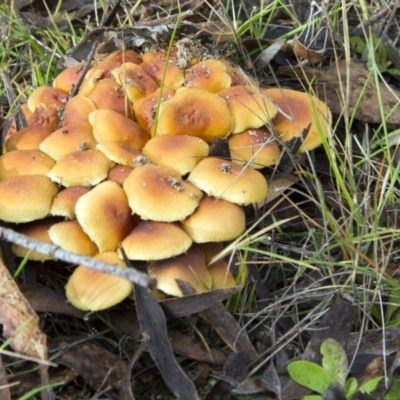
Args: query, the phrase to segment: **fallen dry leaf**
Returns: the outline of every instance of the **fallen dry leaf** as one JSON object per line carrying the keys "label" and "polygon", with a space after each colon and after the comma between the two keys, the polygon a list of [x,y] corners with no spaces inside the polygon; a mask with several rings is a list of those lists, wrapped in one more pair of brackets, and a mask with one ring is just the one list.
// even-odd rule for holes
{"label": "fallen dry leaf", "polygon": [[17,352],[42,360],[47,360],[47,356],[46,335],[40,330],[38,317],[33,309],[20,291],[17,285],[0,256],[0,321],[3,325],[3,335],[6,339],[11,338],[11,347]]}

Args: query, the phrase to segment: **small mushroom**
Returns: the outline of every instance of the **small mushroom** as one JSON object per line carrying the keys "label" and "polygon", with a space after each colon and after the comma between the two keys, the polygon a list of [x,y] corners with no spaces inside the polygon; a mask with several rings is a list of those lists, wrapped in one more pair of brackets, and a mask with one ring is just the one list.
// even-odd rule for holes
{"label": "small mushroom", "polygon": [[67,124],[56,130],[41,142],[39,149],[55,160],[58,160],[67,154],[80,149],[84,145],[85,150],[93,149],[95,145],[95,141],[92,132],[92,128],[88,121],[81,121],[75,123]]}
{"label": "small mushroom", "polygon": [[[84,311],[99,311],[114,306],[129,296],[133,289],[132,284],[129,280],[92,269],[80,265],[75,269],[68,282],[66,288],[66,295],[71,304],[77,308]],[[113,264],[117,267],[126,268],[125,265],[115,252],[106,252],[94,256],[98,260]]]}
{"label": "small mushroom", "polygon": [[89,192],[80,197],[76,204],[76,217],[83,230],[98,247],[100,252],[115,251],[118,245],[132,230],[136,224],[136,220],[133,216],[128,204],[127,197],[123,190],[117,183],[110,181],[105,181],[98,185]]}
{"label": "small mushroom", "polygon": [[58,190],[57,185],[51,181],[48,177],[40,175],[22,175],[5,179],[0,182],[0,219],[7,222],[11,222],[20,223],[34,221],[46,217],[49,213],[54,197]]}
{"label": "small mushroom", "polygon": [[152,262],[148,266],[148,272],[157,279],[157,289],[169,295],[182,298],[183,294],[176,281],[178,279],[190,284],[196,292],[200,293],[208,291],[211,287],[212,283],[211,277],[206,266],[204,252],[197,246],[192,246],[186,254],[164,260]]}
{"label": "small mushroom", "polygon": [[149,134],[139,127],[137,123],[130,119],[112,110],[101,109],[103,110],[96,110],[89,115],[89,121],[93,128],[93,136],[98,143],[107,142],[117,142],[125,144],[137,150],[141,150],[145,144],[150,138]]}
{"label": "small mushroom", "polygon": [[49,136],[53,132],[50,128],[37,125],[29,125],[19,131],[12,134],[6,139],[5,144],[5,149],[7,153],[13,150],[39,150],[39,147],[42,141]]}
{"label": "small mushroom", "polygon": [[71,66],[67,68],[57,75],[53,82],[53,88],[69,94],[80,78],[84,69],[85,65],[80,63]]}
{"label": "small mushroom", "polygon": [[177,90],[175,95],[170,99],[165,101],[160,104],[157,126],[155,132],[156,135],[176,134],[179,135],[189,135],[198,137],[209,143],[213,142],[214,137],[226,138],[232,131],[234,121],[225,100],[216,94],[195,88],[182,87]]}
{"label": "small mushroom", "polygon": [[223,199],[241,205],[247,205],[259,202],[265,199],[268,193],[268,186],[265,178],[260,172],[248,167],[243,167],[226,160],[218,158],[211,157],[201,160],[189,175],[188,181],[211,196]]}
{"label": "small mushroom", "polygon": [[55,161],[39,150],[13,150],[15,151],[8,152],[0,156],[0,180],[21,175],[46,175],[54,165]]}
{"label": "small mushroom", "polygon": [[152,60],[143,63],[140,65],[143,70],[156,81],[158,85],[164,87],[171,88],[175,90],[182,86],[185,80],[184,74],[182,70],[173,64],[168,64],[165,68],[165,62],[160,60]]}
{"label": "small mushroom", "polygon": [[85,96],[80,95],[76,95],[67,102],[64,109],[64,117],[62,121],[62,126],[75,123],[82,121],[88,121],[88,117],[90,113],[96,110],[96,107],[92,100]]}
{"label": "small mushroom", "polygon": [[231,156],[233,162],[242,165],[248,164],[255,169],[259,169],[277,164],[279,160],[281,152],[278,144],[272,135],[264,127],[259,129],[250,129],[240,133],[232,135],[228,138],[228,142]]}
{"label": "small mushroom", "polygon": [[126,253],[128,258],[132,260],[143,260],[147,261],[160,260],[176,256],[185,252],[189,249],[192,244],[192,240],[186,232],[175,223],[171,223],[151,221],[140,221],[136,227],[131,232],[122,242],[122,246]]}
{"label": "small mushroom", "polygon": [[71,152],[61,157],[47,175],[55,182],[60,184],[65,187],[76,186],[94,186],[106,179],[107,175],[113,164],[103,153],[97,150],[84,150]]}
{"label": "small mushroom", "polygon": [[172,222],[182,220],[192,213],[197,207],[202,196],[202,192],[194,186],[182,180],[180,175],[169,168],[151,165],[135,168],[124,182],[123,187],[127,195],[131,209],[143,219],[164,222]]}
{"label": "small mushroom", "polygon": [[209,145],[203,140],[194,136],[184,135],[163,135],[154,137],[148,141],[142,150],[143,155],[155,164],[162,166],[168,167],[174,170],[182,176],[192,171],[199,161],[208,155],[209,151]]}
{"label": "small mushroom", "polygon": [[182,226],[195,243],[218,242],[229,241],[235,239],[243,233],[245,229],[245,214],[243,208],[237,205],[224,200],[209,196],[204,196],[200,202],[198,207],[193,214],[188,217],[182,222]]}
{"label": "small mushroom", "polygon": [[90,240],[89,236],[85,233],[77,220],[70,220],[68,221],[64,221],[53,224],[49,229],[48,233],[51,240],[54,244],[66,250],[83,255],[92,256],[98,253],[98,247]]}
{"label": "small mushroom", "polygon": [[331,122],[332,118],[331,113],[326,104],[310,94],[288,89],[273,88],[271,89],[264,89],[263,93],[270,97],[279,108],[279,112],[272,121],[273,126],[276,132],[284,142],[296,137],[301,137],[305,129],[309,127],[308,133],[298,151],[300,153],[312,150],[317,147],[322,143],[322,136],[329,137],[331,133]]}
{"label": "small mushroom", "polygon": [[218,92],[218,95],[225,99],[232,114],[234,119],[234,125],[232,133],[239,133],[251,128],[259,128],[271,121],[273,117],[277,114],[277,109],[273,102],[256,87],[248,85],[249,86],[233,86]]}
{"label": "small mushroom", "polygon": [[60,106],[64,106],[66,102],[67,93],[49,86],[43,86],[34,90],[28,98],[27,104],[30,111],[34,112],[37,106],[41,104],[47,106],[53,106],[55,107]]}
{"label": "small mushroom", "polygon": [[54,198],[49,214],[53,216],[59,216],[67,218],[72,220],[76,218],[75,209],[76,203],[80,197],[89,192],[91,190],[87,187],[83,186],[73,186],[60,190]]}

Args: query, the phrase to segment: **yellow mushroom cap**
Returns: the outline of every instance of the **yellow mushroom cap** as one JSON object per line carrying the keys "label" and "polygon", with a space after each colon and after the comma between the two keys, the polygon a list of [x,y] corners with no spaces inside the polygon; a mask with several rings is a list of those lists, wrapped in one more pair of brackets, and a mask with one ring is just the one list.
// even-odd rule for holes
{"label": "yellow mushroom cap", "polygon": [[15,150],[1,155],[0,158],[0,180],[21,175],[46,175],[55,163],[55,161],[39,150]]}
{"label": "yellow mushroom cap", "polygon": [[228,142],[231,156],[233,162],[242,165],[248,164],[255,169],[260,169],[268,166],[272,166],[278,163],[280,156],[280,148],[277,142],[272,135],[265,129],[262,128],[258,129],[250,129],[240,133],[232,135],[228,138]]}
{"label": "yellow mushroom cap", "polygon": [[273,88],[263,90],[264,94],[270,97],[279,108],[280,112],[275,117],[272,122],[276,132],[283,141],[287,141],[294,137],[300,137],[305,129],[311,124],[310,129],[303,143],[298,150],[301,153],[311,150],[319,146],[322,142],[322,135],[330,136],[332,115],[326,104],[310,94],[288,89]]}
{"label": "yellow mushroom cap", "polygon": [[69,100],[66,104],[64,110],[64,117],[62,122],[62,126],[83,121],[88,121],[88,117],[90,113],[96,110],[96,107],[92,100],[85,96],[80,95],[76,95]]}
{"label": "yellow mushroom cap", "polygon": [[54,198],[49,214],[55,216],[61,216],[70,219],[76,219],[75,209],[76,203],[80,197],[90,191],[89,187],[79,186],[70,186],[72,187],[65,188],[58,192]]}
{"label": "yellow mushroom cap", "polygon": [[125,62],[131,62],[137,64],[141,64],[142,60],[139,54],[133,50],[127,49],[121,49],[123,50],[118,50],[108,55],[106,58],[107,61],[117,62],[121,64]]}
{"label": "yellow mushroom cap", "polygon": [[66,250],[83,255],[92,256],[98,253],[98,248],[90,239],[79,224],[77,220],[72,220],[70,221],[64,221],[53,224],[49,229],[48,233],[51,240],[54,244]]}
{"label": "yellow mushroom cap", "polygon": [[22,175],[5,179],[0,182],[0,219],[7,222],[12,222],[19,223],[32,221],[46,217],[49,213],[53,199],[58,190],[57,185],[52,182],[48,177],[39,175]]}
{"label": "yellow mushroom cap", "polygon": [[34,90],[29,97],[27,102],[29,110],[32,112],[34,112],[37,106],[41,104],[47,106],[53,106],[55,107],[60,106],[64,106],[66,102],[67,93],[49,86],[42,86]]}
{"label": "yellow mushroom cap", "polygon": [[216,94],[195,88],[182,87],[177,90],[175,96],[161,103],[159,109],[159,115],[156,131],[156,135],[174,134],[195,136],[199,137],[208,143],[211,143],[215,137],[224,138],[228,136],[232,131],[234,121],[229,109],[226,101],[221,97]]}
{"label": "yellow mushroom cap", "polygon": [[92,128],[88,121],[80,121],[80,122],[64,125],[55,131],[41,142],[39,149],[55,160],[58,160],[65,155],[74,151],[78,151],[82,148],[86,150],[93,149],[95,145],[95,141],[92,134]]}
{"label": "yellow mushroom cap", "polygon": [[132,230],[136,223],[128,204],[127,196],[123,190],[117,183],[110,181],[105,181],[98,185],[89,192],[80,197],[76,204],[76,217],[83,230],[98,247],[100,252],[111,251],[115,251],[118,245]]}
{"label": "yellow mushroom cap", "polygon": [[114,162],[125,166],[136,167],[149,162],[139,151],[125,144],[118,142],[102,142],[95,147],[104,154],[109,159]]}
{"label": "yellow mushroom cap", "polygon": [[119,142],[127,145],[137,150],[141,150],[145,144],[150,138],[149,134],[140,128],[136,122],[112,110],[101,109],[103,110],[96,110],[89,115],[89,121],[93,128],[93,135],[98,143],[107,142]]}
{"label": "yellow mushroom cap", "polygon": [[71,152],[61,157],[47,175],[54,181],[66,187],[75,186],[93,186],[106,179],[109,170],[114,164],[101,152],[97,150],[88,150],[86,151],[77,151]]}
{"label": "yellow mushroom cap", "polygon": [[230,202],[242,205],[247,205],[259,202],[265,199],[268,193],[268,186],[265,178],[260,172],[248,167],[243,167],[226,160],[211,157],[201,160],[189,175],[188,181],[205,192],[209,195],[226,200]]}
{"label": "yellow mushroom cap", "polygon": [[273,102],[256,87],[248,85],[250,86],[234,86],[221,90],[218,95],[225,99],[232,114],[234,119],[234,124],[233,133],[239,133],[251,128],[258,128],[269,122],[277,113],[277,109]]}
{"label": "yellow mushroom cap", "polygon": [[[54,222],[50,220],[44,219],[18,225],[15,229],[18,233],[25,235],[33,239],[50,244],[53,244],[47,232]],[[31,251],[24,247],[14,244],[12,244],[11,248],[13,253],[18,257],[24,258],[29,252],[29,260],[40,261],[50,260],[53,258],[51,256],[40,253],[36,251]]]}
{"label": "yellow mushroom cap", "polygon": [[128,196],[129,204],[134,213],[138,214],[142,219],[166,222],[172,222],[182,220],[192,213],[198,205],[202,195],[201,191],[194,186],[182,180],[179,174],[169,168],[151,165],[135,168],[124,182],[123,187]]}
{"label": "yellow mushroom cap", "polygon": [[49,136],[52,132],[51,128],[35,125],[28,126],[24,128],[19,131],[12,134],[6,139],[5,144],[5,148],[7,152],[14,150],[38,150],[40,145],[43,140]]}
{"label": "yellow mushroom cap", "polygon": [[163,135],[154,137],[148,141],[142,150],[143,155],[155,164],[162,166],[168,167],[174,170],[182,176],[190,172],[200,160],[207,156],[209,152],[209,146],[205,141],[197,137],[185,135]]}
{"label": "yellow mushroom cap", "polygon": [[[66,288],[66,294],[68,299],[75,307],[84,311],[96,311],[105,309],[114,306],[129,296],[132,291],[132,284],[129,280],[119,277],[114,276],[92,269],[80,265],[75,269],[68,282]],[[104,262],[110,263],[122,268],[126,267],[123,262],[115,252],[104,252],[93,257]]]}
{"label": "yellow mushroom cap", "polygon": [[158,87],[157,83],[150,75],[146,73],[142,67],[136,64],[130,62],[126,62],[119,67],[113,70],[112,74],[117,82],[123,87],[126,94],[130,101],[133,103],[138,99],[145,96],[145,95],[155,91]]}
{"label": "yellow mushroom cap", "polygon": [[245,214],[243,208],[237,205],[224,200],[209,196],[204,196],[195,212],[182,222],[182,226],[195,243],[218,242],[233,240],[242,234],[245,229]]}
{"label": "yellow mushroom cap", "polygon": [[167,294],[178,297],[182,297],[183,295],[175,279],[178,279],[187,282],[194,288],[196,292],[201,293],[207,291],[211,288],[212,282],[211,277],[206,266],[204,253],[202,251],[198,246],[192,246],[186,254],[160,261],[151,262],[148,266],[148,272],[157,279],[157,288]]}
{"label": "yellow mushroom cap", "polygon": [[148,261],[165,259],[170,257],[174,257],[187,251],[192,244],[192,240],[186,232],[175,223],[171,223],[151,221],[140,221],[136,227],[132,231],[122,242],[122,246],[126,253],[128,258],[132,260],[143,260]]}
{"label": "yellow mushroom cap", "polygon": [[223,89],[230,87],[232,81],[230,76],[227,72],[226,65],[221,61],[214,59],[210,59],[201,61],[185,71],[185,77],[186,81],[185,85],[188,87],[192,87],[208,91],[212,93],[216,93]]}

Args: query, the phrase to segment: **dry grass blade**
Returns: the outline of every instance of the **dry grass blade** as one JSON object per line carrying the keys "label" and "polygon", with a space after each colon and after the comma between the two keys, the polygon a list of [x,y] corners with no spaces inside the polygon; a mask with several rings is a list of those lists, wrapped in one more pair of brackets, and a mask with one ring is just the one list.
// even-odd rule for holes
{"label": "dry grass blade", "polygon": [[[24,355],[36,358],[39,363],[48,360],[48,356],[46,340],[46,336],[41,330],[39,326],[39,318],[20,291],[16,283],[4,263],[0,256],[0,321],[3,326],[3,335],[6,339],[10,339],[10,344],[15,351]],[[43,362],[40,366],[42,384],[45,385],[49,383],[47,367]],[[45,399],[49,398],[47,393],[43,391],[42,398]]]}

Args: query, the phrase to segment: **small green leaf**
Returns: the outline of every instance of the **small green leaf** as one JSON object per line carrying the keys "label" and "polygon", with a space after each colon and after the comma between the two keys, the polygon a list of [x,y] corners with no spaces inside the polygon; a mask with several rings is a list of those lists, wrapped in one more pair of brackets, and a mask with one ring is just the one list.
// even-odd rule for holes
{"label": "small green leaf", "polygon": [[321,348],[321,354],[323,355],[322,364],[323,368],[326,370],[333,380],[343,386],[345,385],[348,368],[348,364],[347,357],[345,352],[341,346],[336,340],[332,339],[327,339],[322,343]]}
{"label": "small green leaf", "polygon": [[304,386],[313,391],[322,394],[332,383],[336,382],[334,378],[322,367],[319,365],[309,361],[301,361],[294,361],[289,364],[287,368],[289,374],[292,379],[301,385]]}
{"label": "small green leaf", "polygon": [[345,389],[346,397],[348,399],[352,398],[352,396],[356,393],[358,388],[358,384],[356,378],[352,377],[350,377],[346,382],[344,389]]}
{"label": "small green leaf", "polygon": [[323,400],[322,396],[318,395],[309,395],[302,397],[302,400]]}
{"label": "small green leaf", "polygon": [[377,377],[372,379],[368,381],[359,388],[359,391],[362,393],[369,394],[374,391],[377,387],[379,383],[384,377],[385,376],[379,376]]}

